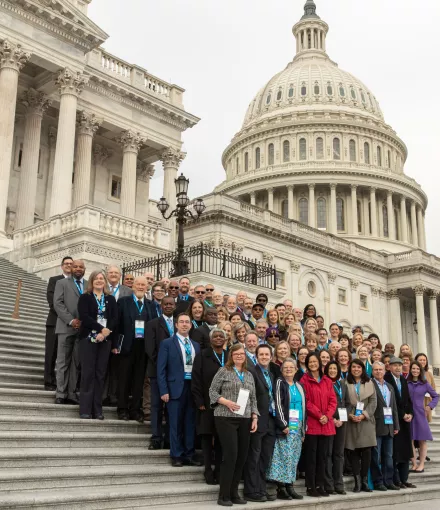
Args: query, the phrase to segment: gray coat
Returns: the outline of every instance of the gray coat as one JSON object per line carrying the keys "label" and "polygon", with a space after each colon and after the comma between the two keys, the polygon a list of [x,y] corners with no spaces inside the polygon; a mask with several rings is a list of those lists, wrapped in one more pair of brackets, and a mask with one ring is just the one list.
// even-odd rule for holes
{"label": "gray coat", "polygon": [[[78,333],[78,330],[76,330],[69,325],[72,320],[78,318],[78,313],[77,306],[80,294],[73,279],[70,277],[58,281],[55,287],[53,305],[57,315],[56,330],[55,329],[56,334],[61,334],[74,335]],[[84,285],[83,283],[84,290],[87,286],[87,280],[83,279]]]}
{"label": "gray coat", "polygon": [[[347,424],[345,449],[352,450],[358,448],[364,448],[376,446],[377,444],[376,437],[375,414],[377,403],[377,399],[375,387],[371,380],[368,383],[360,385],[360,399],[364,404],[364,409],[363,414],[367,418],[358,423],[353,422],[349,419]],[[356,393],[354,384],[350,384],[345,380],[347,387],[347,396],[346,398],[348,414],[355,414],[356,405],[359,400]]]}
{"label": "gray coat", "polygon": [[375,412],[376,426],[376,437],[385,436],[389,436],[394,437],[394,430],[400,430],[399,419],[397,409],[395,396],[393,387],[385,381],[385,383],[391,395],[390,400],[390,406],[392,410],[393,420],[393,425],[386,425],[384,418],[384,407],[388,407],[384,399],[383,394],[377,383],[373,380],[374,385],[376,390],[377,400],[377,407]]}
{"label": "gray coat", "polygon": [[117,302],[120,298],[130,296],[133,294],[133,290],[130,288],[124,285],[120,285],[119,290],[116,297],[117,297]]}

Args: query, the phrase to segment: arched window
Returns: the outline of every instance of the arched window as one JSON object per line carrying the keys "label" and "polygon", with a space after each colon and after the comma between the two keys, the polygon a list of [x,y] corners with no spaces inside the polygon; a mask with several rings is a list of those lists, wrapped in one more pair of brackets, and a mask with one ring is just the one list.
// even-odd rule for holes
{"label": "arched window", "polygon": [[300,198],[300,199],[298,203],[299,211],[299,221],[304,224],[308,225],[308,218],[309,214],[308,213],[308,200],[305,198]]}
{"label": "arched window", "polygon": [[344,200],[341,198],[337,198],[336,202],[337,222],[337,231],[345,231],[345,211]]}
{"label": "arched window", "polygon": [[290,86],[288,93],[288,97],[291,98],[294,96],[294,87],[292,86]]}
{"label": "arched window", "polygon": [[282,98],[282,90],[279,90],[277,94],[277,101],[280,101]]}
{"label": "arched window", "polygon": [[350,161],[352,162],[356,162],[356,144],[355,140],[351,139],[349,142],[349,147]]}
{"label": "arched window", "polygon": [[290,142],[286,140],[283,143],[283,162],[289,162],[290,160]]}
{"label": "arched window", "polygon": [[340,139],[338,138],[334,138],[333,141],[333,159],[335,160],[339,160],[341,159],[340,144]]}
{"label": "arched window", "polygon": [[261,162],[261,153],[260,148],[256,148],[255,153],[255,168],[258,169],[260,168]]}
{"label": "arched window", "polygon": [[361,233],[362,231],[362,216],[361,201],[358,200],[357,203],[357,219],[358,229],[358,233]]}
{"label": "arched window", "polygon": [[236,161],[236,173],[238,174],[240,169],[239,166],[239,159],[237,156]]}
{"label": "arched window", "polygon": [[364,161],[366,164],[370,164],[370,146],[368,142],[365,142],[364,145]]}
{"label": "arched window", "polygon": [[352,99],[356,100],[357,99],[356,92],[354,88],[355,87],[352,87],[350,88],[351,94]]}
{"label": "arched window", "polygon": [[391,169],[391,152],[392,151],[388,150],[388,168]]}
{"label": "arched window", "polygon": [[266,100],[266,104],[269,105],[271,101],[271,94],[270,92],[267,96]]}
{"label": "arched window", "polygon": [[305,84],[304,83],[301,87],[301,94],[302,96],[306,96],[307,94],[307,88]]}
{"label": "arched window", "polygon": [[319,229],[326,230],[327,228],[327,219],[326,202],[325,198],[321,197],[317,199],[317,228]]}
{"label": "arched window", "polygon": [[316,155],[317,159],[324,159],[324,142],[322,137],[318,137],[316,140]]}
{"label": "arched window", "polygon": [[249,155],[247,151],[244,156],[244,159],[245,171],[246,173],[249,169]]}
{"label": "arched window", "polygon": [[281,206],[282,204],[282,208],[281,213],[284,218],[288,219],[288,200],[283,200]]}
{"label": "arched window", "polygon": [[299,149],[300,155],[299,159],[302,160],[306,160],[307,158],[307,143],[305,138],[301,138],[299,141]]}
{"label": "arched window", "polygon": [[328,82],[327,87],[327,94],[331,96],[333,96],[333,88],[330,82]]}
{"label": "arched window", "polygon": [[383,223],[383,227],[384,237],[389,237],[388,218],[388,210],[386,205],[383,205],[382,207]]}
{"label": "arched window", "polygon": [[345,89],[342,84],[340,84],[339,89],[339,93],[341,97],[345,97]]}
{"label": "arched window", "polygon": [[314,89],[314,93],[315,95],[319,95],[320,93],[320,87],[318,83],[319,82],[315,82]]}
{"label": "arched window", "polygon": [[274,165],[274,145],[272,142],[268,147],[268,165]]}
{"label": "arched window", "polygon": [[362,89],[361,91],[361,98],[363,103],[366,103],[366,100],[365,95]]}
{"label": "arched window", "polygon": [[377,146],[377,165],[380,167],[382,167],[382,150],[380,146]]}

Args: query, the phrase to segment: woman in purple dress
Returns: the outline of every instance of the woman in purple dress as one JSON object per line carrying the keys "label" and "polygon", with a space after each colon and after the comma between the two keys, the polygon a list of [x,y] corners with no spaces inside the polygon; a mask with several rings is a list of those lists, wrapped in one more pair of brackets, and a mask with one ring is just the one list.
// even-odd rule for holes
{"label": "woman in purple dress", "polygon": [[[435,408],[439,400],[439,396],[436,392],[426,380],[422,366],[418,361],[413,361],[410,365],[408,378],[407,378],[409,393],[413,404],[414,414],[411,424],[411,436],[413,441],[417,440],[419,444],[420,461],[418,467],[417,465],[415,449],[413,448],[414,454],[412,460],[412,467],[411,472],[421,473],[424,472],[424,467],[427,451],[427,440],[432,441],[433,439],[427,418],[429,411]],[[432,399],[429,405],[425,406],[425,394],[431,395]]]}

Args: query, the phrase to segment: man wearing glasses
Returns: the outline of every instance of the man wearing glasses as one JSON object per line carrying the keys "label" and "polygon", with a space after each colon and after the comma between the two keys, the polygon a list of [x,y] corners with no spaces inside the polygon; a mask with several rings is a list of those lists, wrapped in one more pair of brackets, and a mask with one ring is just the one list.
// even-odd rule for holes
{"label": "man wearing glasses", "polygon": [[194,289],[194,298],[199,300],[204,301],[206,295],[206,291],[204,286],[202,285],[196,285]]}
{"label": "man wearing glasses", "polygon": [[215,290],[214,286],[211,284],[207,284],[205,288],[206,291],[204,303],[207,307],[213,307],[215,306],[213,302],[213,293]]}
{"label": "man wearing glasses", "polygon": [[267,306],[268,301],[268,297],[266,294],[262,293],[261,293],[257,295],[256,299],[256,303],[262,305],[264,309],[263,317],[266,318],[267,314],[266,306]]}

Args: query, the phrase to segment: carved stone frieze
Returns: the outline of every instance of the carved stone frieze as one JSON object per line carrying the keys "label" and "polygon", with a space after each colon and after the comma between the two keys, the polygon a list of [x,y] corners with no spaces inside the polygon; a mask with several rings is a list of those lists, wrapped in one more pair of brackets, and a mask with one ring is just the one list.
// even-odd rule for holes
{"label": "carved stone frieze", "polygon": [[293,260],[290,263],[290,267],[292,272],[294,273],[298,273],[300,269],[301,265],[301,263],[297,261]]}
{"label": "carved stone frieze", "polygon": [[72,94],[78,96],[80,95],[84,87],[88,83],[88,78],[79,72],[74,72],[68,68],[64,68],[66,69],[60,70],[57,78],[56,83],[59,87],[60,94]]}
{"label": "carved stone frieze", "polygon": [[328,275],[328,280],[329,284],[334,285],[338,275],[335,273],[329,272]]}
{"label": "carved stone frieze", "polygon": [[138,180],[140,180],[144,182],[149,182],[149,180],[153,177],[155,172],[155,168],[153,164],[149,164],[145,162],[141,161],[137,161],[137,176]]}
{"label": "carved stone frieze", "polygon": [[185,159],[187,153],[182,152],[171,147],[170,147],[163,151],[160,158],[163,163],[163,167],[171,167],[178,168],[183,160]]}
{"label": "carved stone frieze", "polygon": [[423,284],[419,284],[414,287],[413,286],[413,290],[416,296],[423,296],[427,289]]}
{"label": "carved stone frieze", "polygon": [[19,72],[23,67],[29,60],[31,56],[31,53],[24,50],[23,49],[20,44],[13,44],[8,40],[4,40],[0,46],[0,69],[7,68],[13,69]]}
{"label": "carved stone frieze", "polygon": [[262,257],[264,262],[272,262],[274,257],[273,254],[272,254],[268,252],[263,252]]}
{"label": "carved stone frieze", "polygon": [[352,289],[353,290],[357,290],[359,285],[359,281],[352,279],[350,281],[350,285]]}

